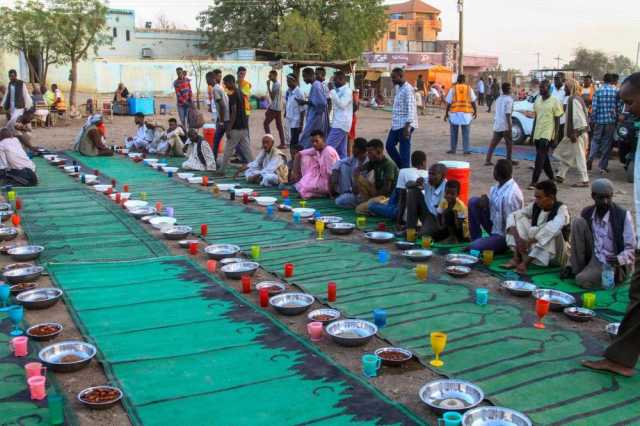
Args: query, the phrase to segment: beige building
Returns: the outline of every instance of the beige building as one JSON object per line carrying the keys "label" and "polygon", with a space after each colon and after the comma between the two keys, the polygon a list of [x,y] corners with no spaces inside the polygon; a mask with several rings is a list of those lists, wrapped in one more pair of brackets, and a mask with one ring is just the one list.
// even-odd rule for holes
{"label": "beige building", "polygon": [[441,11],[419,0],[411,0],[403,3],[388,6],[385,12],[388,19],[388,27],[383,37],[373,47],[373,52],[435,52],[435,43],[442,28],[442,22],[440,18]]}

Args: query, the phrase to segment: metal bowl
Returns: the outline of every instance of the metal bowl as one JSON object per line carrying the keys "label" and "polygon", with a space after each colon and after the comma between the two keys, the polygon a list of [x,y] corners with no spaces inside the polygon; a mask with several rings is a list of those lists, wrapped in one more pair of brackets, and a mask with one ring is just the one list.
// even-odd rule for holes
{"label": "metal bowl", "polygon": [[378,330],[377,326],[369,321],[354,319],[347,319],[333,322],[326,327],[326,333],[338,344],[344,346],[351,347],[364,345],[370,341],[377,332]]}
{"label": "metal bowl", "polygon": [[462,413],[475,407],[482,402],[484,398],[484,394],[480,387],[470,382],[466,381],[451,379],[439,379],[427,383],[420,389],[419,394],[420,399],[436,413],[440,414],[447,411],[453,411]]}
{"label": "metal bowl", "polygon": [[465,277],[470,274],[471,270],[472,269],[466,266],[452,265],[447,267],[446,267],[445,271],[450,275],[454,276],[455,277]]}
{"label": "metal bowl", "polygon": [[617,337],[619,330],[620,325],[619,321],[614,323],[609,323],[605,328],[606,333],[613,339]]}
{"label": "metal bowl", "polygon": [[346,235],[351,233],[355,230],[356,226],[355,224],[346,222],[339,222],[335,223],[330,223],[325,226],[332,234],[339,235]]}
{"label": "metal bowl", "polygon": [[124,202],[124,206],[127,210],[131,211],[132,210],[141,208],[146,207],[149,205],[149,201],[139,200],[133,200],[129,199]]}
{"label": "metal bowl", "polygon": [[[77,399],[79,402],[87,407],[94,409],[106,409],[111,407],[117,404],[121,400],[123,396],[123,392],[118,388],[110,386],[103,385],[101,386],[90,387],[83,390],[77,394]],[[117,396],[110,400],[105,402],[91,402],[83,399],[86,395],[95,390],[103,390],[117,393]]]}
{"label": "metal bowl", "polygon": [[212,259],[219,260],[236,256],[240,251],[240,247],[236,245],[228,244],[216,244],[207,246],[204,250],[208,257]]}
{"label": "metal bowl", "polygon": [[445,261],[448,265],[461,266],[465,266],[470,267],[474,265],[480,261],[477,257],[466,254],[449,254],[445,257]]}
{"label": "metal bowl", "polygon": [[433,256],[433,251],[425,249],[415,249],[413,250],[407,250],[403,251],[402,255],[406,258],[414,262],[424,261],[427,260]]}
{"label": "metal bowl", "polygon": [[462,426],[491,426],[495,425],[506,426],[531,426],[532,423],[527,416],[517,411],[502,407],[488,406],[476,408],[465,413],[462,420]]}
{"label": "metal bowl", "polygon": [[[61,334],[64,328],[62,324],[54,322],[46,322],[42,323],[36,324],[28,328],[26,331],[27,336],[31,339],[38,341],[47,341],[51,340]],[[44,335],[37,334],[33,334],[35,329],[42,326],[49,326],[56,327],[57,331]]]}
{"label": "metal bowl", "polygon": [[282,204],[278,204],[278,210],[282,212],[290,212],[292,211],[292,207],[288,205]]}
{"label": "metal bowl", "polygon": [[3,226],[1,227],[0,228],[0,241],[7,241],[12,240],[16,238],[18,234],[18,232],[17,228],[11,227],[7,227]]}
{"label": "metal bowl", "polygon": [[28,245],[26,246],[20,246],[9,250],[8,255],[13,259],[18,262],[34,260],[37,259],[44,250],[44,246],[34,245]]}
{"label": "metal bowl", "polygon": [[[413,356],[412,352],[406,349],[398,347],[384,347],[378,349],[374,352],[382,361],[384,365],[397,367],[402,365],[411,359]],[[400,359],[385,357],[385,353],[391,355],[391,353],[400,354],[396,357],[403,357]]]}
{"label": "metal bowl", "polygon": [[154,228],[160,230],[165,227],[175,225],[176,221],[176,219],[172,217],[164,216],[157,216],[150,219],[149,222],[152,226]]}
{"label": "metal bowl", "polygon": [[237,187],[238,185],[234,183],[221,183],[216,185],[220,191],[229,191]]}
{"label": "metal bowl", "polygon": [[0,212],[0,220],[1,222],[5,222],[9,220],[14,213],[14,211],[12,210],[3,210],[1,211]]}
{"label": "metal bowl", "polygon": [[323,222],[328,225],[328,224],[332,224],[339,223],[343,221],[343,217],[333,216],[321,216],[317,218],[313,217],[309,218],[308,221],[314,224],[316,220],[319,220]]}
{"label": "metal bowl", "polygon": [[16,284],[35,281],[39,278],[44,270],[44,268],[40,266],[29,265],[21,268],[14,268],[2,273],[4,277],[10,284]]}
{"label": "metal bowl", "polygon": [[387,232],[376,231],[372,232],[368,232],[364,234],[365,238],[374,243],[380,243],[378,244],[386,243],[392,241],[395,237],[393,233]]}
{"label": "metal bowl", "polygon": [[306,218],[311,217],[315,214],[315,209],[311,208],[293,208],[292,210],[293,214],[298,213],[302,219]]}
{"label": "metal bowl", "polygon": [[219,263],[223,266],[235,263],[244,262],[245,260],[244,258],[236,257],[232,257],[228,258],[224,258],[219,261]]}
{"label": "metal bowl", "polygon": [[155,207],[150,206],[146,206],[144,207],[139,207],[130,209],[129,212],[132,215],[137,218],[141,218],[145,216],[154,215],[158,212],[157,211]]}
{"label": "metal bowl", "polygon": [[571,295],[567,293],[556,290],[550,289],[538,289],[533,292],[534,298],[539,299],[545,299],[550,301],[550,309],[557,312],[561,311],[565,308],[575,304],[576,303],[575,298]]}
{"label": "metal bowl", "polygon": [[[79,370],[88,365],[97,352],[95,346],[82,341],[72,340],[60,342],[47,346],[40,351],[38,355],[41,361],[50,369],[57,372],[70,372]],[[76,356],[79,360],[67,361],[63,361],[66,356]]]}
{"label": "metal bowl", "polygon": [[183,239],[178,242],[179,246],[180,247],[185,249],[189,248],[190,244],[193,243],[199,244],[201,241],[197,239]]}
{"label": "metal bowl", "polygon": [[4,202],[0,202],[0,212],[12,211],[13,209],[13,207],[11,203]]}
{"label": "metal bowl", "polygon": [[31,263],[26,263],[20,262],[18,263],[14,263],[3,266],[1,270],[3,274],[11,270],[18,269],[26,268],[28,267],[35,266],[35,265]]}
{"label": "metal bowl", "polygon": [[16,296],[16,300],[27,309],[44,309],[55,305],[61,297],[63,293],[63,291],[57,288],[47,287],[49,288],[39,288],[23,292]]}
{"label": "metal bowl", "polygon": [[333,309],[317,309],[312,311],[308,315],[308,320],[313,321],[322,322],[323,324],[327,324],[336,320],[341,317],[340,311]]}
{"label": "metal bowl", "polygon": [[103,193],[107,192],[110,188],[113,188],[113,186],[109,184],[98,184],[100,185],[95,185],[93,188],[95,191]]}
{"label": "metal bowl", "polygon": [[579,307],[566,307],[563,311],[566,316],[570,319],[577,322],[587,322],[593,319],[596,315],[594,311],[590,309]]}
{"label": "metal bowl", "polygon": [[283,292],[286,288],[285,284],[281,282],[275,281],[262,281],[255,285],[256,290],[259,291],[263,288],[266,288],[268,293],[270,297],[277,295]]}
{"label": "metal bowl", "polygon": [[189,226],[183,225],[174,226],[166,227],[162,228],[162,232],[164,236],[167,240],[180,240],[185,238],[192,232],[192,228]]}
{"label": "metal bowl", "polygon": [[415,249],[419,246],[415,243],[403,240],[400,241],[396,241],[395,244],[396,248],[397,248],[404,251],[405,250],[410,250]]}
{"label": "metal bowl", "polygon": [[178,167],[164,166],[162,166],[162,170],[166,173],[176,173],[179,169]]}
{"label": "metal bowl", "polygon": [[255,197],[255,201],[256,201],[258,205],[263,206],[265,207],[270,206],[276,203],[277,199],[276,197],[262,196],[257,196],[259,197]]}
{"label": "metal bowl", "polygon": [[7,255],[9,250],[17,247],[21,246],[21,244],[16,242],[12,243],[9,243],[0,245],[0,253]]}
{"label": "metal bowl", "polygon": [[24,282],[26,283],[22,283],[11,285],[10,288],[10,294],[11,294],[15,296],[26,291],[32,290],[36,288],[37,287],[37,283],[31,282]]}
{"label": "metal bowl", "polygon": [[274,296],[269,299],[269,303],[275,310],[284,315],[291,316],[300,314],[307,310],[314,302],[314,296],[304,293],[284,293],[279,295]]}
{"label": "metal bowl", "polygon": [[254,189],[250,188],[235,188],[231,190],[236,194],[236,196],[242,197],[244,194],[251,195],[254,191]]}
{"label": "metal bowl", "polygon": [[243,261],[224,265],[221,270],[227,278],[234,279],[240,279],[244,275],[253,275],[257,270],[260,266],[258,263],[249,261]]}
{"label": "metal bowl", "polygon": [[522,281],[505,281],[500,284],[502,288],[507,290],[510,293],[518,297],[525,297],[529,296],[537,289],[536,285],[528,282]]}

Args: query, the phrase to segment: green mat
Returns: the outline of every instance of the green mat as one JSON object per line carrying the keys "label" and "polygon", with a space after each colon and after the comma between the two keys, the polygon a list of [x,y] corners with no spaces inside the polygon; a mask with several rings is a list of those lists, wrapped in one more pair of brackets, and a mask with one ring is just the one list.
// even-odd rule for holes
{"label": "green mat", "polygon": [[232,290],[207,275],[189,260],[180,256],[130,262],[50,264],[49,269],[55,283],[65,291],[65,297],[79,327],[99,348],[99,357],[112,381],[122,387],[126,396],[125,405],[134,424],[165,425],[170,418],[172,424],[182,425],[207,423],[264,425],[317,423],[343,425],[419,424],[423,423],[403,407],[389,400],[365,382],[337,365],[264,312],[247,304]]}
{"label": "green mat", "polygon": [[[583,358],[600,354],[605,344],[588,335],[554,326],[553,315],[548,318],[549,327],[542,331],[530,327],[534,320],[533,311],[523,311],[508,299],[492,294],[490,306],[481,307],[474,304],[473,287],[450,282],[426,283],[416,281],[411,270],[403,262],[384,268],[377,264],[374,253],[361,249],[361,245],[338,241],[315,242],[309,240],[310,228],[282,228],[278,221],[266,220],[258,213],[214,197],[198,188],[191,188],[143,166],[133,167],[126,161],[114,159],[111,163],[103,162],[101,171],[120,179],[115,173],[121,166],[112,169],[109,164],[124,163],[139,173],[126,176],[136,185],[142,186],[156,197],[168,197],[174,204],[179,222],[195,225],[208,218],[209,212],[219,215],[209,222],[210,235],[206,239],[211,242],[241,242],[245,250],[252,241],[263,246],[262,265],[268,270],[279,272],[285,262],[294,262],[296,270],[293,282],[323,300],[327,280],[338,282],[338,301],[333,305],[349,316],[370,318],[373,308],[386,308],[390,324],[381,331],[381,335],[393,342],[413,349],[423,360],[432,356],[427,338],[431,331],[440,330],[449,333],[449,341],[444,357],[446,363],[442,373],[451,376],[471,380],[480,385],[493,402],[526,412],[534,422],[541,424],[631,424],[639,421],[640,401],[633,390],[640,383],[640,379],[617,378],[583,369],[578,362]],[[285,230],[296,235],[288,241],[272,243],[272,236],[282,236]],[[548,268],[533,269],[531,275],[535,277],[550,273]],[[495,263],[491,272],[503,273]]]}

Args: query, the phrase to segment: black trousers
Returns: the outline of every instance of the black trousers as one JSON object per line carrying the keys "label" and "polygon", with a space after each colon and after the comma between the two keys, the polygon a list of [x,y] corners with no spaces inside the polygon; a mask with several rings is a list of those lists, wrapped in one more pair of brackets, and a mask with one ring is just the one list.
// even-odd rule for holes
{"label": "black trousers", "polygon": [[433,240],[437,242],[445,240],[455,240],[455,242],[462,242],[465,240],[464,235],[464,231],[462,226],[458,226],[458,222],[456,214],[453,210],[447,210],[443,213],[444,221],[444,226],[440,227],[440,226],[433,232],[432,236]]}
{"label": "black trousers", "polygon": [[413,188],[407,188],[406,193],[407,228],[417,229],[418,219],[421,223],[421,235],[431,236],[437,228],[437,221],[435,216],[428,210],[423,193],[417,186]]}
{"label": "black trousers", "polygon": [[531,183],[534,185],[537,183],[543,170],[549,179],[554,179],[554,173],[551,164],[549,156],[550,145],[550,141],[545,139],[539,139],[535,141],[536,153],[536,157],[535,161],[533,174]]}
{"label": "black trousers", "polygon": [[26,187],[35,186],[38,184],[38,180],[37,176],[34,171],[28,168],[22,169],[12,169],[4,170],[0,171],[0,178],[4,185],[8,185],[22,187]]}
{"label": "black trousers", "polygon": [[297,152],[296,148],[299,144],[299,140],[301,131],[302,130],[299,126],[298,128],[290,128],[290,148],[291,158],[293,158]]}

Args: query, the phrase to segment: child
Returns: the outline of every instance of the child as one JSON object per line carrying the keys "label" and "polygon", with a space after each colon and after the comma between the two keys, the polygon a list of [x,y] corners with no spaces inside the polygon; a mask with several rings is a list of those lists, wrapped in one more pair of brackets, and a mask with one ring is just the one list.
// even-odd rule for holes
{"label": "child", "polygon": [[438,207],[438,228],[432,235],[434,241],[439,241],[447,243],[458,243],[470,241],[467,206],[458,198],[461,187],[459,182],[455,180],[448,180],[445,185],[445,191],[444,198],[440,203]]}

